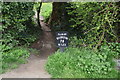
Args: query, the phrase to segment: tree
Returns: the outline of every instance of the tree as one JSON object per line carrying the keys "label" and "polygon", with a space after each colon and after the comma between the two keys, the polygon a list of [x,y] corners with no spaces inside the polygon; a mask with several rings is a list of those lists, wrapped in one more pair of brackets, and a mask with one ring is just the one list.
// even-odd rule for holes
{"label": "tree", "polygon": [[41,3],[40,1],[39,6],[37,9],[37,19],[38,25],[41,29],[40,20],[40,12],[42,4],[42,1]]}
{"label": "tree", "polygon": [[[50,18],[48,22],[48,25],[51,26],[51,29],[53,26],[60,26],[60,27],[64,25],[64,23],[66,23],[67,20],[66,20],[66,16],[68,15],[66,14],[67,12],[66,12],[66,8],[65,7],[67,6],[68,3],[65,2],[53,2],[53,10]],[[63,23],[63,22],[65,22]]]}

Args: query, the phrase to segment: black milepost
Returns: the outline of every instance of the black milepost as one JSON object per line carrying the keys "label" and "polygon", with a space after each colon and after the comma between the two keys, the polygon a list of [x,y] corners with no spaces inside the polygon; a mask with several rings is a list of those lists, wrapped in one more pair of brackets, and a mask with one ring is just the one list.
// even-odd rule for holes
{"label": "black milepost", "polygon": [[64,52],[64,48],[67,47],[68,47],[68,32],[66,31],[58,31],[60,32],[56,32],[56,37],[57,47],[59,47],[61,52]]}

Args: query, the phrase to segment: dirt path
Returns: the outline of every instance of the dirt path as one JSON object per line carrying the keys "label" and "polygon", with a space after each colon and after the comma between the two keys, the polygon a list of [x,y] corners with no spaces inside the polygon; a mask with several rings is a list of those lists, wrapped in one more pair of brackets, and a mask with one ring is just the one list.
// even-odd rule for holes
{"label": "dirt path", "polygon": [[34,43],[31,47],[36,49],[40,50],[40,55],[31,54],[28,60],[28,62],[29,63],[20,65],[20,67],[11,71],[12,72],[8,72],[4,74],[0,75],[0,77],[5,78],[50,78],[51,76],[45,71],[44,66],[46,62],[48,56],[55,52],[56,49],[55,46],[54,36],[53,36],[51,31],[48,26],[45,26],[47,25],[43,22],[41,22],[41,24],[43,31],[42,35],[39,40]]}

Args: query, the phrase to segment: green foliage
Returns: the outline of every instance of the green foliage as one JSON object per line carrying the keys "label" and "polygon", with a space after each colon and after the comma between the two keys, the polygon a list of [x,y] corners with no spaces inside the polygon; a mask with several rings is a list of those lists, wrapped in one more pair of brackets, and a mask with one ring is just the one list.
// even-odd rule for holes
{"label": "green foliage", "polygon": [[[38,25],[36,24],[35,23],[31,21],[27,21],[26,23],[27,25],[26,29],[18,34],[19,45],[27,45],[28,46],[29,45],[39,38],[39,36],[41,33],[40,27],[36,26]],[[27,24],[27,23],[31,23],[32,24]],[[28,28],[28,26],[29,26],[29,27]]]}
{"label": "green foliage", "polygon": [[66,50],[66,51],[62,53],[58,51],[54,54],[48,58],[48,61],[46,65],[46,70],[51,74],[53,78],[116,78],[118,77],[118,73],[115,69],[114,66],[115,68],[115,62],[113,60],[113,56],[110,56],[114,53],[106,48],[101,48],[102,51],[98,52],[95,52],[89,49],[85,48],[77,49],[79,48],[69,48],[67,49]]}
{"label": "green foliage", "polygon": [[0,48],[2,56],[3,56],[1,62],[2,60],[2,64],[0,66],[2,66],[3,69],[1,73],[2,73],[8,70],[8,69],[12,69],[17,67],[18,65],[19,64],[24,63],[26,62],[26,58],[30,55],[27,49],[23,47],[23,48],[18,47],[20,46],[27,45],[27,46],[32,42],[34,42],[37,38],[37,37],[40,33],[40,29],[36,26],[32,20],[32,15],[33,17],[34,13],[33,9],[34,3],[30,2],[32,3],[24,2],[3,2],[2,4],[1,2],[2,8],[1,13],[2,11],[2,17],[0,17],[0,23],[2,23],[2,26],[0,26],[0,32],[2,32],[2,38],[0,39],[0,43],[3,43],[1,44],[0,44]]}
{"label": "green foliage", "polygon": [[10,62],[8,61],[12,62],[13,59],[13,62],[19,59],[20,58],[25,58],[29,57],[29,54],[27,50],[25,49],[20,48],[16,48],[14,49],[13,49],[5,53],[3,53],[2,59],[4,60],[2,61]]}
{"label": "green foliage", "polygon": [[28,50],[26,48],[18,47],[17,48],[13,48],[7,52],[3,52],[2,57],[2,72],[0,73],[3,73],[8,70],[10,69],[14,69],[14,68],[18,67],[19,64],[21,64],[25,63],[27,58],[28,58],[30,54]]}
{"label": "green foliage", "polygon": [[72,36],[74,37],[70,37],[69,40],[69,46],[72,47],[85,47],[86,45],[84,41],[85,40],[81,38],[77,38],[77,36]]}
{"label": "green foliage", "polygon": [[[45,22],[47,22],[50,17],[50,16],[52,12],[52,3],[42,3],[41,10],[40,11],[40,15],[44,17]],[[39,8],[39,3],[36,3],[34,6],[34,10],[37,10],[38,6]]]}
{"label": "green foliage", "polygon": [[82,37],[84,39],[85,43],[86,44],[90,47],[96,49],[104,42],[109,41],[118,41],[118,38],[116,33],[114,29],[119,26],[115,24],[118,22],[119,22],[118,16],[119,18],[119,13],[118,13],[120,9],[119,8],[116,4],[117,3],[107,2],[100,2],[102,3],[95,2],[79,3],[74,2],[76,3],[71,3],[72,6],[71,6],[67,8],[68,10],[68,14],[72,16],[70,20],[70,23],[72,23],[71,28],[72,26],[72,35],[74,30],[74,34],[79,37],[78,38]]}
{"label": "green foliage", "polygon": [[116,58],[120,58],[120,43],[116,42],[117,43],[109,43],[109,49],[113,51],[114,51],[113,56]]}
{"label": "green foliage", "polygon": [[52,3],[42,3],[41,12],[41,17],[42,15],[45,19],[45,20],[49,18],[52,12]]}
{"label": "green foliage", "polygon": [[[112,51],[112,55],[110,55],[115,57],[113,58],[117,58],[115,59],[120,58],[120,43],[116,42],[111,42],[113,43],[108,42],[110,43],[105,43],[100,46],[100,47],[96,50],[101,51],[103,50],[101,50],[103,47],[107,50],[109,51],[107,52]],[[70,40],[69,46],[72,47],[76,48],[76,47],[80,48],[81,47],[86,47],[87,45],[85,43],[84,39],[80,38],[77,38],[75,35],[74,37],[70,37],[69,42]],[[90,46],[89,49],[91,49]],[[104,49],[103,52],[104,51],[105,51]]]}
{"label": "green foliage", "polygon": [[0,73],[2,73],[2,53],[0,51]]}
{"label": "green foliage", "polygon": [[26,30],[28,26],[27,27],[26,21],[30,21],[32,16],[34,15],[34,13],[32,9],[33,7],[33,3],[26,3],[12,2],[14,3],[10,2],[5,2],[3,3],[2,4],[2,20],[1,18],[2,22],[1,20],[2,24],[2,30],[1,28],[2,34],[2,38],[1,42],[3,43],[3,47],[6,47],[5,50],[9,49],[7,50],[9,50],[13,48],[14,46],[18,45],[20,40],[21,40],[25,41],[23,40],[27,37],[21,38],[22,37],[18,35],[21,33],[26,31],[24,30]]}

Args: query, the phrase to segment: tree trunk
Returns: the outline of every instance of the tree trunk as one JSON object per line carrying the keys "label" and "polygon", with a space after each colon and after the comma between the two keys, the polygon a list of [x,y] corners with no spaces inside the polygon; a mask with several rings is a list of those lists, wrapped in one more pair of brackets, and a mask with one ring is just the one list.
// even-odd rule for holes
{"label": "tree trunk", "polygon": [[53,23],[59,24],[61,20],[62,15],[64,12],[62,7],[64,7],[64,3],[66,2],[53,2],[53,10],[50,18],[48,22],[48,26],[49,24],[50,26],[54,24]]}
{"label": "tree trunk", "polygon": [[42,4],[42,1],[41,3],[40,1],[39,6],[37,10],[37,19],[38,25],[41,29],[40,20],[40,12]]}
{"label": "tree trunk", "polygon": [[53,2],[52,6],[53,4],[53,8],[51,16],[48,22],[48,24],[52,30],[56,30],[54,29],[58,30],[65,31],[67,27],[67,29],[68,29],[67,26],[68,24],[69,18],[66,7],[68,7],[70,4],[66,2]]}

